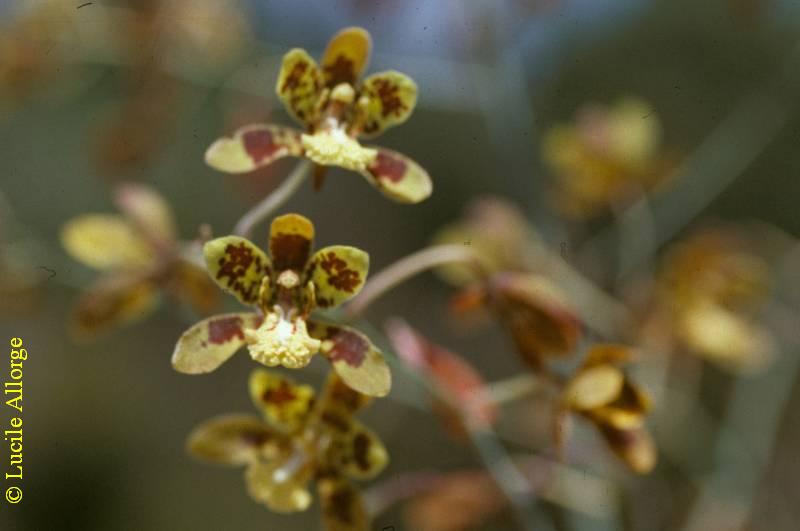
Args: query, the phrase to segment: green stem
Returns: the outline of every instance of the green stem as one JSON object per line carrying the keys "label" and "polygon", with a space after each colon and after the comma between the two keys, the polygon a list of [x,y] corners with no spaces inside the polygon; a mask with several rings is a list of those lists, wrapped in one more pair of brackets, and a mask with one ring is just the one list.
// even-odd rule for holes
{"label": "green stem", "polygon": [[306,159],[302,159],[281,185],[268,195],[264,199],[243,215],[234,228],[233,233],[240,236],[248,237],[256,225],[271,215],[291,198],[300,187],[308,176],[312,165],[310,161]]}

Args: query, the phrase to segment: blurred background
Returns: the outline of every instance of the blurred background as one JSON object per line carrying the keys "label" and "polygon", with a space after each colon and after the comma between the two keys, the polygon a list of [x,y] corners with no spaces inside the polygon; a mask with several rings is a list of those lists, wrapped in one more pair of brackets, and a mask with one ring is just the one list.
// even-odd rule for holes
{"label": "blurred background", "polygon": [[[195,378],[176,373],[168,363],[176,339],[198,316],[167,298],[152,315],[86,342],[73,339],[68,324],[71,307],[98,274],[69,258],[58,241],[64,222],[84,213],[115,213],[111,190],[123,180],[151,184],[170,202],[183,240],[194,239],[203,223],[221,236],[293,168],[289,159],[244,176],[222,175],[203,164],[204,150],[217,138],[251,122],[291,123],[273,92],[281,57],[289,48],[302,47],[318,58],[332,34],[349,25],[364,26],[374,37],[370,72],[394,68],[416,79],[420,101],[411,119],[376,142],[411,156],[431,173],[434,196],[415,207],[388,202],[353,173],[333,169],[320,193],[307,184],[282,210],[306,214],[317,226],[317,247],[338,242],[369,250],[372,273],[429,244],[438,229],[460,218],[472,199],[487,195],[506,197],[522,211],[546,245],[586,277],[636,310],[645,289],[633,279],[658,268],[670,244],[711,222],[745,227],[769,266],[771,318],[764,322],[776,345],[774,358],[755,374],[738,374],[698,358],[681,357],[676,369],[643,360],[642,383],[660,386],[650,423],[660,460],[650,475],[638,476],[623,469],[590,428],[576,434],[579,456],[559,488],[532,499],[529,514],[536,529],[796,530],[800,512],[793,499],[800,475],[800,387],[798,383],[798,252],[800,180],[798,90],[800,83],[800,4],[789,0],[529,0],[488,1],[358,0],[309,1],[155,0],[127,1],[0,0],[0,250],[1,337],[22,337],[30,355],[24,366],[24,499],[0,510],[2,530],[319,529],[318,505],[300,515],[277,515],[249,500],[239,470],[212,467],[192,460],[184,451],[185,437],[199,421],[226,412],[253,412],[244,383],[254,363],[241,353],[213,374]],[[545,148],[552,128],[579,122],[586,108],[609,108],[626,99],[645,102],[670,177],[645,200],[622,201],[594,216],[575,216],[558,201],[559,168]],[[382,297],[366,313],[377,342],[390,350],[380,331],[387,318],[400,315],[426,336],[462,355],[490,382],[526,371],[499,326],[470,329],[447,310],[453,289],[428,272]],[[360,415],[386,443],[393,462],[373,484],[420,471],[443,473],[482,469],[482,459],[469,444],[452,440],[430,410],[424,393],[395,361],[393,393]],[[496,426],[508,432],[507,451],[536,453],[542,448],[536,401],[523,400],[508,406],[520,420]],[[377,516],[373,528],[420,531],[426,524],[408,518],[413,497],[395,502]],[[503,508],[474,529],[519,529]],[[318,359],[297,379],[320,383],[327,365]],[[253,240],[266,245],[267,226],[261,225]],[[469,529],[442,524],[429,530]]]}

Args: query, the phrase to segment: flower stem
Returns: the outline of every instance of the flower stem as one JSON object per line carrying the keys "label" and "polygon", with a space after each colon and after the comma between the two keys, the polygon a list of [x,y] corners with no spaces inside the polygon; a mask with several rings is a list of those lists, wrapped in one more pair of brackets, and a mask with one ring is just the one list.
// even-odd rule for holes
{"label": "flower stem", "polygon": [[281,185],[268,195],[264,199],[243,215],[234,228],[233,233],[240,236],[248,237],[257,224],[274,213],[279,208],[288,201],[291,197],[300,187],[308,176],[312,165],[310,161],[303,159],[297,165]]}
{"label": "flower stem", "polygon": [[412,277],[429,269],[451,263],[463,263],[474,266],[476,270],[481,271],[482,269],[474,252],[466,247],[461,245],[448,244],[430,247],[404,257],[372,277],[366,284],[357,297],[352,300],[345,310],[346,317],[351,320],[358,318],[372,302],[391,289]]}

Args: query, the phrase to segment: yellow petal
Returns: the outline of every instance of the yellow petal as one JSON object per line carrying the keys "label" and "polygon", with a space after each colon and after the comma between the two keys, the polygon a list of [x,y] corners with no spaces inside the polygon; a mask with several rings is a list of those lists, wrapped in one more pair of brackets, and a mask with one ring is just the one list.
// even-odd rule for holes
{"label": "yellow petal", "polygon": [[657,465],[657,452],[655,444],[649,432],[643,428],[639,428],[627,430],[622,430],[607,426],[601,426],[601,432],[612,451],[633,471],[640,474],[647,474]]}
{"label": "yellow petal", "polygon": [[563,398],[568,406],[578,410],[590,410],[609,403],[618,397],[622,389],[624,377],[620,370],[610,365],[602,365],[581,371],[572,379],[563,394]]}
{"label": "yellow petal", "polygon": [[709,302],[695,305],[686,312],[680,324],[680,331],[684,339],[693,350],[709,361],[732,372],[745,373],[759,372],[768,366],[775,356],[774,344],[767,332],[742,316],[714,303]]}
{"label": "yellow petal", "polygon": [[260,369],[252,371],[249,381],[249,392],[254,403],[262,412],[269,425],[274,427],[284,432],[292,432],[301,428],[306,421],[315,399],[315,393],[312,386],[296,384],[293,380],[278,373]]}
{"label": "yellow petal", "polygon": [[369,396],[379,397],[387,395],[391,388],[391,373],[381,353],[365,335],[349,327],[332,326],[311,321],[309,325],[311,335],[322,341],[321,351],[331,362],[335,371],[348,386],[357,391]]}
{"label": "yellow petal", "polygon": [[612,344],[596,344],[590,349],[582,366],[586,368],[602,365],[620,365],[629,361],[632,357],[632,352],[630,347],[624,345]]}
{"label": "yellow petal", "polygon": [[287,214],[275,218],[271,225],[269,247],[275,270],[278,274],[288,268],[299,272],[304,270],[310,256],[314,238],[314,227],[311,221],[307,218],[298,214]]}
{"label": "yellow petal", "polygon": [[617,103],[610,113],[608,127],[610,155],[629,165],[636,166],[642,165],[655,156],[660,142],[661,129],[659,119],[655,111],[650,105],[638,100],[628,99]]}
{"label": "yellow petal", "polygon": [[259,293],[263,279],[271,273],[271,264],[267,255],[247,239],[236,236],[226,236],[209,241],[204,246],[203,250],[209,274],[216,283],[226,291],[231,293],[242,303],[248,305],[254,304],[258,301]]}
{"label": "yellow petal", "polygon": [[333,444],[331,448],[331,465],[340,470],[352,479],[363,480],[370,479],[376,476],[387,466],[389,459],[387,450],[376,434],[357,421],[353,421],[351,430]]}
{"label": "yellow petal", "polygon": [[245,173],[268,165],[278,159],[288,156],[300,156],[304,153],[300,140],[300,132],[291,128],[265,124],[254,124],[245,126],[235,131],[233,136],[220,138],[207,149],[205,155],[205,160],[208,165],[217,170],[227,173]]}
{"label": "yellow petal", "polygon": [[115,195],[115,201],[118,207],[136,228],[150,240],[164,244],[168,244],[174,241],[176,237],[176,231],[175,224],[170,207],[161,195],[154,188],[138,183],[128,182],[120,185],[117,189]]}
{"label": "yellow petal", "polygon": [[263,319],[260,315],[253,313],[233,313],[219,315],[202,320],[184,332],[178,341],[172,356],[172,364],[176,371],[188,374],[199,374],[211,372],[217,368],[228,359],[240,348],[245,344],[245,330],[257,327]]}
{"label": "yellow petal", "polygon": [[324,406],[323,408],[332,408],[346,413],[350,416],[370,403],[372,399],[368,396],[358,392],[347,385],[335,371],[329,371],[325,387],[320,401]]}
{"label": "yellow petal", "polygon": [[418,203],[430,196],[432,192],[432,182],[427,172],[415,162],[401,154],[384,148],[377,148],[377,155],[373,162],[361,174],[382,193],[393,200],[404,203]]}
{"label": "yellow petal", "polygon": [[370,531],[370,522],[360,493],[349,481],[337,476],[329,476],[319,480],[317,486],[321,504],[323,521],[326,531]]}
{"label": "yellow petal", "polygon": [[119,274],[102,278],[82,295],[75,307],[72,317],[72,333],[79,339],[89,339],[102,332],[114,326],[133,322],[145,316],[154,309],[158,300],[158,292],[155,284],[149,280],[132,276]]}
{"label": "yellow petal", "polygon": [[271,430],[259,419],[251,415],[232,414],[216,417],[204,422],[193,429],[187,440],[187,450],[195,457],[214,463],[232,465],[243,465],[255,461],[263,452],[263,446],[279,436]]}
{"label": "yellow petal", "polygon": [[341,83],[347,83],[353,86],[361,76],[368,62],[371,48],[371,38],[367,31],[358,27],[349,27],[340,31],[330,40],[322,58],[321,64],[324,75],[326,85],[331,88]]}
{"label": "yellow petal", "polygon": [[86,214],[72,219],[63,226],[61,233],[61,242],[67,252],[75,259],[91,267],[99,269],[124,268],[142,268],[148,266],[154,259],[152,251],[147,242],[133,226],[120,216],[101,214]]}
{"label": "yellow petal", "polygon": [[323,87],[323,75],[316,63],[303,49],[295,48],[285,54],[276,85],[276,93],[291,116],[301,123],[312,126],[317,120],[319,110],[318,103]]}
{"label": "yellow petal", "polygon": [[306,487],[309,476],[304,470],[294,471],[284,463],[256,461],[247,467],[246,478],[249,495],[255,500],[264,504],[272,510],[281,513],[289,513],[303,511],[309,507],[312,500],[311,495]]}
{"label": "yellow petal", "polygon": [[639,427],[644,423],[644,418],[651,408],[651,401],[650,396],[629,380],[625,379],[618,397],[612,402],[598,407],[590,412],[590,416],[598,423],[612,426],[618,429],[631,429]]}
{"label": "yellow petal", "polygon": [[417,85],[411,78],[397,71],[387,71],[371,75],[365,79],[359,97],[364,99],[359,101],[358,113],[363,113],[360,118],[363,122],[361,133],[369,137],[377,136],[388,128],[402,123],[408,119],[412,113],[417,101]]}
{"label": "yellow petal", "polygon": [[334,307],[351,298],[361,290],[365,282],[369,266],[369,254],[359,249],[348,246],[330,246],[317,251],[309,262],[309,279],[314,283],[316,303],[320,308],[327,308]]}

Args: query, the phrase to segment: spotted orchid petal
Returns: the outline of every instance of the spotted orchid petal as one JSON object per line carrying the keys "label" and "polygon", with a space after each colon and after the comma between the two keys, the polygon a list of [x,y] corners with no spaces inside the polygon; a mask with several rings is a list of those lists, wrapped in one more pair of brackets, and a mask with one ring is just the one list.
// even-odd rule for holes
{"label": "spotted orchid petal", "polygon": [[204,246],[203,250],[209,274],[214,281],[224,290],[232,294],[243,304],[251,305],[257,302],[264,278],[272,272],[270,260],[264,252],[247,239],[236,236],[226,236],[209,241]]}
{"label": "spotted orchid petal", "polygon": [[402,154],[383,148],[376,148],[377,154],[362,175],[382,193],[393,200],[404,203],[418,203],[430,196],[432,192],[432,182],[427,172],[415,162]]}
{"label": "spotted orchid petal", "polygon": [[304,270],[310,256],[314,237],[314,227],[311,221],[303,216],[296,214],[287,214],[275,218],[271,225],[269,246],[274,268],[277,273],[290,269],[299,272]]}
{"label": "spotted orchid petal", "polygon": [[329,325],[311,321],[309,325],[309,331],[312,336],[322,341],[321,352],[328,358],[337,374],[349,387],[368,396],[379,397],[387,395],[391,388],[391,373],[381,353],[365,335],[349,327]]}
{"label": "spotted orchid petal", "polygon": [[318,481],[317,486],[322,508],[322,517],[326,531],[370,531],[370,521],[360,493],[349,481],[337,475],[325,477]]}
{"label": "spotted orchid petal", "polygon": [[213,418],[197,426],[190,434],[187,441],[187,448],[190,454],[200,459],[214,463],[229,465],[243,465],[253,462],[263,455],[265,446],[282,436],[272,430],[259,419],[253,415],[232,414]]}
{"label": "spotted orchid petal", "polygon": [[266,124],[251,124],[243,127],[235,131],[232,136],[218,139],[206,150],[205,160],[208,165],[221,172],[236,174],[249,172],[268,165],[281,158],[288,156],[300,156],[304,153],[300,140],[300,132],[292,128]]}
{"label": "spotted orchid petal", "polygon": [[154,261],[153,251],[147,241],[132,224],[120,216],[103,214],[85,214],[72,219],[63,226],[60,236],[63,247],[74,259],[96,269],[143,269]]}
{"label": "spotted orchid petal", "polygon": [[417,85],[411,78],[399,72],[392,70],[371,75],[364,80],[360,93],[359,111],[363,125],[361,131],[364,136],[371,137],[377,136],[389,128],[405,122],[411,115],[415,107],[417,99]]}
{"label": "spotted orchid petal", "polygon": [[263,316],[253,313],[233,313],[219,315],[202,320],[184,332],[178,341],[172,356],[172,366],[179,372],[190,374],[199,374],[211,372],[215,370],[245,344],[245,331],[250,328],[258,327],[263,320]]}
{"label": "spotted orchid petal", "polygon": [[132,224],[150,241],[160,244],[169,244],[175,241],[177,232],[171,209],[166,201],[155,189],[139,183],[127,182],[117,188],[114,198],[118,207]]}
{"label": "spotted orchid petal", "polygon": [[261,369],[257,369],[251,373],[249,381],[249,390],[252,401],[261,411],[269,425],[283,432],[292,432],[304,425],[315,399],[314,389],[310,386],[297,384],[293,380],[278,373]]}
{"label": "spotted orchid petal", "polygon": [[374,478],[386,467],[389,461],[389,456],[385,447],[376,434],[354,419],[351,425],[351,429],[332,445],[332,458],[338,469],[352,479],[363,480]]}
{"label": "spotted orchid petal", "polygon": [[369,34],[366,30],[356,27],[348,27],[337,33],[329,42],[321,60],[321,65],[324,75],[325,85],[332,88],[341,83],[354,85],[361,76],[367,65],[371,49],[371,39]]}
{"label": "spotted orchid petal", "polygon": [[291,50],[284,55],[276,86],[276,92],[289,114],[299,122],[306,125],[312,125],[317,121],[319,110],[318,103],[322,93],[323,85],[323,74],[315,61],[302,49],[296,48]]}
{"label": "spotted orchid petal", "polygon": [[309,262],[307,276],[314,283],[316,303],[318,307],[325,308],[335,307],[357,294],[364,285],[369,267],[369,255],[365,252],[354,247],[338,245],[326,247],[316,252]]}
{"label": "spotted orchid petal", "polygon": [[132,275],[114,274],[101,278],[80,297],[72,313],[71,320],[71,332],[78,339],[90,339],[114,326],[131,323],[142,318],[154,309],[158,301],[158,289],[152,280]]}

